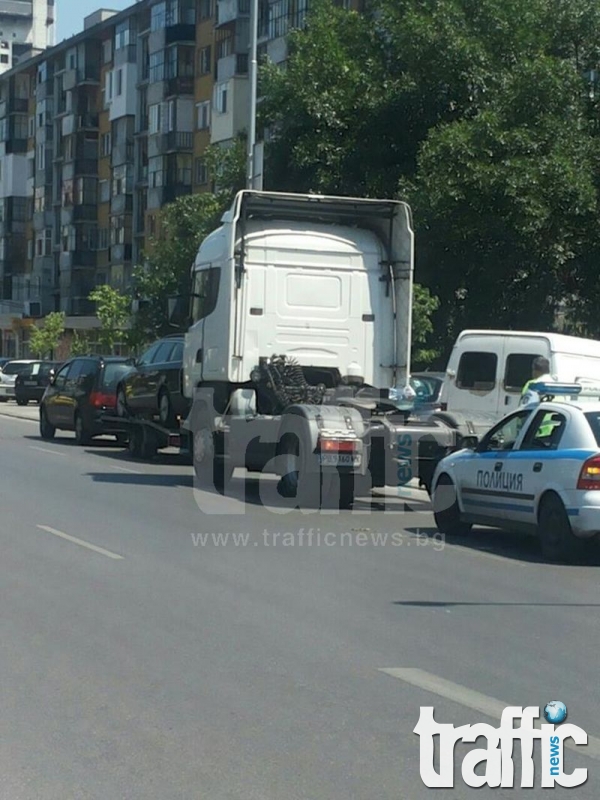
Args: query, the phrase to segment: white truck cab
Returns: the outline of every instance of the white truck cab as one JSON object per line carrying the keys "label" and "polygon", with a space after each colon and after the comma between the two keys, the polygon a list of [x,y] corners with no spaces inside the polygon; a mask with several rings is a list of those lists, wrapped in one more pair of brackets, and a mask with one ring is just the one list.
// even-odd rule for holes
{"label": "white truck cab", "polygon": [[443,411],[458,418],[476,420],[488,426],[518,406],[523,387],[532,377],[532,362],[539,356],[547,358],[550,364],[550,373],[556,381],[570,383],[586,380],[600,383],[600,342],[582,338],[553,333],[481,330],[466,330],[459,335],[450,356],[440,399]]}

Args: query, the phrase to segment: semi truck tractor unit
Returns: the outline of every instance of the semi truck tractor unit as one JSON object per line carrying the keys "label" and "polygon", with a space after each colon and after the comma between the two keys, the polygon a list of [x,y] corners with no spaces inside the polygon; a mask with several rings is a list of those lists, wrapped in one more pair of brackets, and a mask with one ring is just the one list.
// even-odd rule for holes
{"label": "semi truck tractor unit", "polygon": [[236,467],[280,475],[279,492],[307,506],[352,505],[355,494],[376,486],[404,484],[416,477],[428,489],[438,459],[457,446],[461,434],[440,422],[412,422],[410,416],[413,394],[409,386],[414,238],[410,208],[403,202],[248,191],[239,192],[219,227],[201,243],[192,271],[192,298],[184,351],[183,390],[192,403],[190,414],[181,425],[190,443],[198,480],[224,491]]}

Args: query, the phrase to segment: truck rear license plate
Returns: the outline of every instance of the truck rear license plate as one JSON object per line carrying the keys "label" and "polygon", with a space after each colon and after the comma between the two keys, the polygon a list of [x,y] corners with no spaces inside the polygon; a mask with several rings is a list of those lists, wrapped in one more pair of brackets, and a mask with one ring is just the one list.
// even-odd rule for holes
{"label": "truck rear license plate", "polygon": [[361,453],[320,453],[320,464],[323,466],[340,466],[353,467],[360,466],[361,462]]}

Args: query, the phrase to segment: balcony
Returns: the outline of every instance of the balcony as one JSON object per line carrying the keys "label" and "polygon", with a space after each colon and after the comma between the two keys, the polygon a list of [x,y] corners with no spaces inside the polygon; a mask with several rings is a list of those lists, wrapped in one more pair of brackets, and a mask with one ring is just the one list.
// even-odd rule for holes
{"label": "balcony", "polygon": [[179,197],[191,194],[192,188],[190,183],[190,185],[182,183],[174,183],[168,185],[163,188],[163,203],[168,203],[173,202]]}
{"label": "balcony", "polygon": [[165,44],[167,45],[175,43],[195,43],[196,35],[195,25],[191,24],[179,23],[167,27],[165,31]]}
{"label": "balcony", "polygon": [[134,159],[134,147],[133,142],[127,142],[125,143],[113,145],[111,155],[111,166],[113,167],[132,163]]}
{"label": "balcony", "polygon": [[95,303],[91,301],[86,296],[72,297],[64,298],[61,302],[62,310],[66,311],[67,314],[75,316],[94,316],[96,312]]}
{"label": "balcony", "polygon": [[95,176],[98,172],[98,163],[96,159],[77,158],[75,162],[75,166],[74,170],[76,175],[86,175]]}
{"label": "balcony", "polygon": [[247,53],[239,53],[237,54],[231,54],[217,60],[215,67],[215,81],[225,81],[235,76],[248,74],[249,61],[249,57]]}
{"label": "balcony", "polygon": [[133,208],[133,194],[118,194],[112,196],[111,201],[110,210],[111,214],[116,215],[131,212]]}
{"label": "balcony", "polygon": [[80,130],[89,129],[97,129],[99,126],[99,115],[96,113],[86,112],[88,113],[79,114],[77,118],[78,122],[78,127]]}
{"label": "balcony", "polygon": [[216,28],[233,23],[241,18],[248,18],[250,10],[250,0],[217,0]]}
{"label": "balcony", "polygon": [[5,150],[6,154],[20,154],[27,153],[28,149],[28,142],[27,138],[22,139],[18,139],[11,137],[9,137],[5,144]]}
{"label": "balcony", "polygon": [[9,97],[7,111],[8,114],[19,113],[28,113],[29,103],[28,99],[19,98],[13,97]]}
{"label": "balcony", "polygon": [[192,151],[194,142],[193,141],[194,137],[192,132],[173,131],[166,134],[166,141],[165,143],[167,152],[180,151]]}
{"label": "balcony", "polygon": [[110,256],[109,256],[111,264],[115,264],[132,261],[132,243],[127,243],[125,244],[116,244],[111,246],[110,251]]}
{"label": "balcony", "polygon": [[73,222],[96,221],[98,212],[97,205],[87,204],[77,204],[73,210]]}
{"label": "balcony", "polygon": [[194,78],[190,76],[191,77],[181,77],[171,78],[167,80],[167,88],[166,95],[167,97],[175,95],[194,95]]}

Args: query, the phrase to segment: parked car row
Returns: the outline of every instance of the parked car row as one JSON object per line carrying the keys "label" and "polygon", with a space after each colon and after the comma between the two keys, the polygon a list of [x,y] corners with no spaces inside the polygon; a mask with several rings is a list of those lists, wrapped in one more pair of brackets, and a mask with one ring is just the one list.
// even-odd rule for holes
{"label": "parked car row", "polygon": [[156,418],[165,426],[174,425],[178,417],[186,414],[189,404],[182,394],[183,335],[173,335],[160,340],[147,349],[137,360],[111,356],[90,356],[73,358],[61,365],[51,377],[40,401],[40,433],[43,438],[52,440],[57,430],[75,431],[76,442],[86,444],[94,437],[108,433],[116,435],[117,441],[124,444],[127,440],[127,424],[121,429],[112,422],[107,427],[104,417],[117,416],[125,419],[132,416],[150,419]]}

